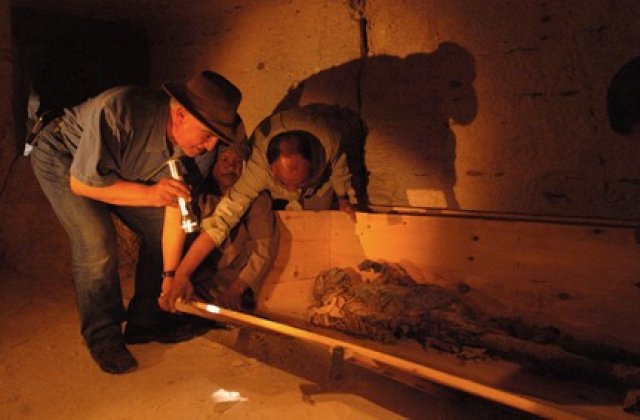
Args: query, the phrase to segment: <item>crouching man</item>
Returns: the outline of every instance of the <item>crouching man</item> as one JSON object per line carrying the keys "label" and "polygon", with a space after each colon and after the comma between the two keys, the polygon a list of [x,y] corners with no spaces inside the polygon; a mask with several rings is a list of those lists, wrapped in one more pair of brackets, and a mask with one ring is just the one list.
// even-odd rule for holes
{"label": "crouching man", "polygon": [[355,194],[351,184],[351,176],[341,142],[342,136],[330,123],[326,116],[310,108],[293,108],[273,115],[262,121],[251,136],[252,152],[246,167],[238,181],[221,200],[211,216],[204,218],[201,224],[203,229],[180,262],[172,261],[168,268],[175,271],[171,286],[164,289],[161,306],[172,312],[176,312],[175,303],[178,299],[190,300],[193,290],[190,280],[202,261],[212,252],[223,244],[257,198],[267,191],[273,199],[286,202],[285,210],[324,210],[336,208],[349,214],[355,219]]}
{"label": "crouching man", "polygon": [[[67,232],[70,240],[73,273],[82,334],[93,358],[104,372],[119,374],[134,370],[138,363],[125,345],[152,341],[177,342],[194,337],[176,318],[169,317],[158,307],[157,300],[161,284],[161,233],[165,206],[176,205],[179,197],[188,198],[191,191],[181,182],[171,178],[166,163],[167,159],[185,156],[193,157],[200,171],[204,173],[213,161],[213,151],[219,142],[232,143],[246,138],[242,121],[237,111],[242,96],[238,88],[221,75],[210,71],[202,71],[185,84],[167,83],[163,85],[165,92],[129,86],[115,87],[75,107],[66,110],[63,116],[52,121],[35,137],[31,161],[35,175],[58,218]],[[134,295],[125,310],[118,272],[117,237],[111,214],[116,215],[130,228],[140,236],[141,242],[136,271]],[[124,335],[122,329],[123,321],[127,322]]]}
{"label": "crouching man", "polygon": [[[278,240],[275,217],[272,208],[272,202],[268,193],[264,190],[254,201],[223,243],[204,258],[185,287],[185,295],[190,297],[194,294],[201,299],[230,309],[247,311],[255,308],[254,296],[273,262],[277,248]],[[204,219],[213,214],[218,204],[240,177],[243,171],[244,163],[249,157],[249,144],[234,144],[230,146],[220,146],[217,158],[205,184],[205,190],[194,205],[195,211]],[[175,270],[178,266],[184,249],[188,249],[196,235],[185,235],[180,226],[181,216],[179,209],[168,206],[165,211],[165,218],[163,234],[163,251],[165,275],[159,300],[160,306],[166,310],[170,309],[167,299],[175,289]]]}

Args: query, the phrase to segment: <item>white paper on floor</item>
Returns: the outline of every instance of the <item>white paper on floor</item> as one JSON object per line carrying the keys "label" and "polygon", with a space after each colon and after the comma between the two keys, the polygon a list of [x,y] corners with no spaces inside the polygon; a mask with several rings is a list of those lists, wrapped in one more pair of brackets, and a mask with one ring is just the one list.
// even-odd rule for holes
{"label": "white paper on floor", "polygon": [[218,412],[223,412],[229,409],[233,406],[239,402],[243,401],[247,401],[248,399],[242,396],[239,392],[235,391],[228,391],[222,388],[215,391],[210,395],[215,404],[215,410]]}

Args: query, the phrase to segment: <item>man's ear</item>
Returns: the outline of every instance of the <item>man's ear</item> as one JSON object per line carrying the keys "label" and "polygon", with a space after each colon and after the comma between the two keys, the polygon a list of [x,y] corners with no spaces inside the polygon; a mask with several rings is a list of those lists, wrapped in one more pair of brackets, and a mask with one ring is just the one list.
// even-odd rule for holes
{"label": "man's ear", "polygon": [[185,117],[186,109],[181,105],[177,105],[174,107],[170,107],[170,112],[172,120],[175,122],[181,123],[183,121]]}
{"label": "man's ear", "polygon": [[178,121],[183,122],[187,117],[188,112],[184,106],[180,105],[175,108],[175,116]]}

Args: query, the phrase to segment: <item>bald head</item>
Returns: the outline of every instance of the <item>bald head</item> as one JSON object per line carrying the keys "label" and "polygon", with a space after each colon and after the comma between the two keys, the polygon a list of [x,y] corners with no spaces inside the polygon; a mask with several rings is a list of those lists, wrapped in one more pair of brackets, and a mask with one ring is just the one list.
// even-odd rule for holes
{"label": "bald head", "polygon": [[271,154],[269,158],[273,175],[275,179],[289,191],[295,191],[304,186],[310,175],[311,169],[311,165],[308,150],[308,145],[304,143],[304,139],[295,134],[284,134],[273,139],[271,146],[270,144]]}
{"label": "bald head", "polygon": [[284,155],[283,154],[271,165],[274,177],[289,191],[295,191],[303,186],[309,177],[310,169],[310,163],[299,154]]}

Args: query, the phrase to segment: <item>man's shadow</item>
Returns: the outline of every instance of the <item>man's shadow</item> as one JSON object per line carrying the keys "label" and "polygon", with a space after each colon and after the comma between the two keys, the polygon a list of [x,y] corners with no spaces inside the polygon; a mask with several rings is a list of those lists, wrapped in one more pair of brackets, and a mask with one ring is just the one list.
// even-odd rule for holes
{"label": "man's shadow", "polygon": [[615,74],[610,83],[607,93],[607,110],[611,128],[617,133],[628,136],[632,134],[635,125],[640,124],[640,56],[633,58],[624,64]]}
{"label": "man's shadow", "polygon": [[[610,126],[615,132],[631,139],[640,139],[640,55],[626,62],[614,75],[609,85],[607,93],[607,110]],[[617,183],[607,183],[606,190],[615,198],[610,201],[614,203],[621,201],[615,197],[619,195],[625,196],[623,191],[628,191],[628,185],[638,185],[638,180],[634,178],[620,178]],[[640,244],[640,223],[634,229],[636,242]]]}
{"label": "man's shadow", "polygon": [[289,91],[277,105],[274,113],[296,106],[309,106],[327,113],[341,130],[349,166],[353,175],[353,182],[360,205],[366,208],[369,204],[384,205],[412,205],[411,191],[435,190],[441,192],[449,209],[460,208],[453,189],[457,180],[455,167],[456,151],[455,137],[450,124],[470,124],[477,114],[477,103],[473,83],[475,76],[475,60],[469,52],[455,43],[441,43],[433,53],[416,53],[403,58],[385,55],[379,55],[353,60],[311,75]]}

